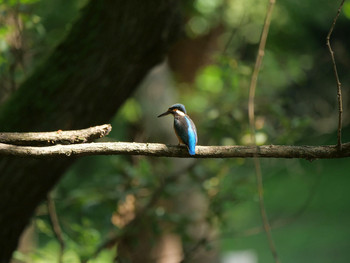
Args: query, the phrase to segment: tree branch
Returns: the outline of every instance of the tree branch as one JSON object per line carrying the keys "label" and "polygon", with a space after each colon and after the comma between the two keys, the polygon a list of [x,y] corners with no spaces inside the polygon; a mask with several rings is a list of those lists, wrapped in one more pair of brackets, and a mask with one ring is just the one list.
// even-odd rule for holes
{"label": "tree branch", "polygon": [[13,145],[41,146],[46,145],[63,144],[67,144],[86,143],[105,136],[108,135],[112,128],[110,124],[106,124],[104,125],[96,126],[84,129],[78,130],[65,131],[43,132],[14,133],[7,132],[3,133],[0,133],[0,143],[12,144]]}
{"label": "tree branch", "polygon": [[[255,117],[255,103],[254,105],[257,81],[265,51],[266,44],[272,16],[272,12],[275,4],[275,0],[269,0],[269,3],[261,36],[259,46],[258,53],[255,64],[254,70],[252,75],[251,80],[249,91],[248,111],[249,119],[251,140],[253,145],[256,145]],[[272,236],[271,229],[264,203],[263,186],[262,173],[259,159],[258,158],[258,153],[255,153],[254,158],[255,172],[256,176],[258,193],[259,201],[259,207],[263,225],[270,249],[276,263],[280,262],[277,252],[275,244]]]}
{"label": "tree branch", "polygon": [[339,158],[350,157],[350,143],[344,143],[341,151],[334,145],[312,146],[267,145],[261,146],[196,146],[196,155],[190,156],[185,146],[169,145],[154,143],[139,143],[117,142],[105,142],[103,143],[89,143],[66,145],[59,145],[40,147],[11,145],[0,143],[0,156],[8,156],[29,157],[40,158],[65,157],[76,157],[94,155],[139,155],[160,157],[201,158],[247,158],[256,156],[263,158],[298,158],[310,160]]}
{"label": "tree branch", "polygon": [[342,146],[341,134],[342,126],[342,114],[343,110],[342,101],[342,96],[341,83],[338,75],[336,63],[334,53],[331,46],[330,41],[331,35],[335,26],[337,20],[340,14],[342,8],[344,4],[345,0],[342,0],[332,24],[328,34],[326,38],[326,44],[329,50],[331,56],[333,67],[334,72],[337,86],[338,109],[338,125],[337,144],[339,149],[341,150]]}
{"label": "tree branch", "polygon": [[60,247],[59,255],[58,259],[58,263],[62,263],[63,261],[63,256],[65,247],[65,243],[63,237],[62,231],[60,226],[58,217],[56,211],[55,203],[50,193],[47,196],[47,204],[48,212],[53,231],[59,243]]}

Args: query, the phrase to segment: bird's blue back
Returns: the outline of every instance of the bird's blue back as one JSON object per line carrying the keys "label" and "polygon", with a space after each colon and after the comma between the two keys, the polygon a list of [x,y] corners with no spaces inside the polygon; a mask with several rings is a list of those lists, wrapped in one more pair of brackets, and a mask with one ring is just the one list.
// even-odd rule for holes
{"label": "bird's blue back", "polygon": [[196,128],[193,122],[188,116],[189,115],[176,115],[174,119],[174,128],[176,133],[181,139],[188,147],[188,148],[190,155],[195,155],[195,147],[197,143],[197,133]]}

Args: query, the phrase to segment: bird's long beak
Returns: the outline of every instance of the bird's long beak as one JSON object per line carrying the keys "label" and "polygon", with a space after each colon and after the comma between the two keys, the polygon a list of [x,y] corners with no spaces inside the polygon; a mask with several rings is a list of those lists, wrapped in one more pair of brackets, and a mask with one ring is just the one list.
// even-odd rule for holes
{"label": "bird's long beak", "polygon": [[169,114],[171,114],[171,110],[170,112],[169,110],[159,115],[158,118],[161,117],[165,116]]}

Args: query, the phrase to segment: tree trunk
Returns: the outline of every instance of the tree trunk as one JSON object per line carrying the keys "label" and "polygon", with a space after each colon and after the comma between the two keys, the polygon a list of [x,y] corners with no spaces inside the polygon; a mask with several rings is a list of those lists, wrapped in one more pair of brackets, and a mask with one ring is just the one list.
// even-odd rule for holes
{"label": "tree trunk", "polygon": [[[179,12],[176,0],[139,1],[135,0],[125,1],[101,0],[90,2],[82,11],[81,16],[73,26],[67,37],[21,86],[18,90],[0,110],[0,125],[2,131],[41,131],[77,129],[108,122],[120,106],[131,94],[149,70],[161,61],[170,44],[177,38],[180,26]],[[45,197],[47,193],[57,182],[65,171],[73,161],[62,158],[43,160],[15,158],[10,157],[0,160],[0,262],[8,262],[17,245],[19,237],[37,206]]]}

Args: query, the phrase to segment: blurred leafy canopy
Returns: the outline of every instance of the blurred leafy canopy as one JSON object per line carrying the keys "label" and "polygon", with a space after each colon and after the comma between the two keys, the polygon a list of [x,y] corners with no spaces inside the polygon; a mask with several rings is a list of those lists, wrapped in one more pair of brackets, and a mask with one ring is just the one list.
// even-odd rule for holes
{"label": "blurred leafy canopy", "polygon": [[[252,163],[247,159],[197,161],[190,170],[179,170],[171,160],[117,156],[83,158],[68,172],[55,191],[55,199],[67,246],[64,257],[68,261],[90,258],[98,246],[112,233],[126,235],[120,222],[127,219],[126,212],[133,213],[147,207],[146,216],[155,236],[161,234],[160,224],[172,225],[171,230],[182,235],[185,246],[191,247],[195,242],[186,229],[192,218],[165,205],[159,200],[171,200],[192,189],[201,192],[208,204],[206,219],[209,224],[221,230],[219,237],[222,243],[223,250],[254,248],[265,261],[270,260],[262,235],[238,239],[246,230],[260,225]],[[336,93],[329,56],[324,44],[326,35],[338,7],[336,2],[321,0],[287,0],[277,2],[258,84],[256,103],[256,118],[257,140],[258,144],[296,144],[318,138],[317,143],[332,141],[328,135],[336,129],[333,119],[336,114]],[[182,7],[186,15],[185,33],[189,39],[196,39],[220,28],[220,34],[216,39],[216,50],[210,54],[210,60],[200,68],[193,83],[177,83],[178,99],[184,104],[197,126],[200,145],[250,144],[247,114],[248,88],[267,5],[267,1],[239,0],[196,0],[182,2]],[[344,192],[341,174],[349,170],[344,161],[320,161],[315,165],[297,160],[268,160],[263,162],[266,202],[272,218],[288,218],[305,203],[309,195],[313,198],[307,214],[296,226],[287,227],[276,234],[278,245],[284,255],[289,255],[283,262],[307,262],[316,258],[305,253],[309,247],[319,255],[318,262],[324,262],[326,252],[335,249],[331,242],[344,239],[333,237],[321,244],[316,241],[320,239],[316,229],[311,228],[309,224],[337,226],[336,217],[349,218],[350,214],[344,204],[349,200],[342,195],[333,195],[337,191]],[[11,92],[11,82],[20,83],[66,34],[85,1],[1,0],[0,11],[3,15],[0,26],[0,77],[5,80],[0,88],[2,96]],[[110,139],[130,141],[143,134],[142,123],[145,118],[140,96],[128,100],[115,118]],[[34,262],[54,261],[57,256],[58,247],[49,224],[46,208],[42,205],[35,220],[39,235],[38,250],[28,256],[17,253],[16,258],[29,258]],[[338,40],[335,52],[349,59],[347,32],[350,18],[350,3],[346,2],[334,36]],[[93,262],[110,262],[115,255],[115,250],[104,250]],[[300,242],[307,232],[310,243],[300,248]],[[326,228],[326,235],[341,236],[339,231]],[[343,262],[347,252],[344,248],[337,262]],[[324,190],[332,202],[324,205],[328,199],[320,194]],[[335,172],[336,180],[323,178]],[[339,58],[339,67],[346,67],[346,62]],[[21,24],[20,29],[12,21],[16,17]],[[349,78],[342,74],[341,79],[348,83]],[[337,208],[345,210],[340,216]],[[150,203],[154,197],[158,202]],[[20,49],[22,56],[16,56]],[[327,218],[324,209],[330,213]]]}

